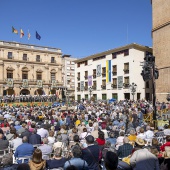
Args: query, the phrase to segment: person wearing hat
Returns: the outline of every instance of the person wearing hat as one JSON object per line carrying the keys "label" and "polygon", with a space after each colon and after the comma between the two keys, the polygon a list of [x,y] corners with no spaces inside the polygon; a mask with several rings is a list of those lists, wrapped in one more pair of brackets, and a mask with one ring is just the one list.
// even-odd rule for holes
{"label": "person wearing hat", "polygon": [[145,146],[145,143],[143,139],[139,138],[137,138],[135,142],[136,146],[136,150],[137,149],[132,155],[130,159],[130,165],[132,166],[133,170],[144,170],[142,169],[149,170],[159,170],[159,162],[157,157],[153,154],[146,148],[142,148]]}
{"label": "person wearing hat", "polygon": [[89,169],[90,170],[97,170],[101,169],[99,167],[99,162],[101,158],[102,154],[101,156],[101,151],[98,145],[94,145],[94,137],[92,135],[88,135],[85,139],[86,139],[87,147],[88,148],[84,148],[82,151],[82,158],[87,162]]}

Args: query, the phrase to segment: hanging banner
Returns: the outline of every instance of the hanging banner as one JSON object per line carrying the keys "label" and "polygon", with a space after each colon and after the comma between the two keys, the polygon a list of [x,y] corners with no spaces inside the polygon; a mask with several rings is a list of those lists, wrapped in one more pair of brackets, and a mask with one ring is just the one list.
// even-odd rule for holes
{"label": "hanging banner", "polygon": [[84,81],[81,81],[80,84],[80,90],[83,91],[84,91]]}
{"label": "hanging banner", "polygon": [[56,88],[57,86],[57,81],[56,80],[52,80],[52,88]]}
{"label": "hanging banner", "polygon": [[123,76],[118,76],[117,81],[118,79],[118,88],[123,88]]}
{"label": "hanging banner", "polygon": [[99,65],[97,65],[96,72],[96,76],[99,77],[101,76],[101,64]]}
{"label": "hanging banner", "polygon": [[88,76],[88,86],[92,86],[92,76]]}
{"label": "hanging banner", "polygon": [[9,87],[13,87],[13,79],[8,78],[7,81],[7,86]]}
{"label": "hanging banner", "polygon": [[28,79],[23,79],[22,87],[24,88],[28,88]]}
{"label": "hanging banner", "polygon": [[106,83],[107,83],[111,82],[112,74],[111,68],[112,70],[111,64],[111,60],[107,60],[106,63]]}
{"label": "hanging banner", "polygon": [[37,80],[37,86],[38,88],[42,88],[43,84],[42,85],[42,80]]}

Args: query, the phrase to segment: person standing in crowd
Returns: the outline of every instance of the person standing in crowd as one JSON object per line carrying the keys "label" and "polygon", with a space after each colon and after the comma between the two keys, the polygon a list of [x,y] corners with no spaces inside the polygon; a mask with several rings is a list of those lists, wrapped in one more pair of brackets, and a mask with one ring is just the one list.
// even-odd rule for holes
{"label": "person standing in crowd", "polygon": [[82,158],[87,162],[89,169],[90,170],[98,170],[100,169],[99,165],[99,161],[100,161],[102,154],[101,156],[101,151],[98,145],[94,145],[94,137],[92,135],[88,135],[86,138],[86,142],[88,146],[88,147],[83,149],[82,152]]}

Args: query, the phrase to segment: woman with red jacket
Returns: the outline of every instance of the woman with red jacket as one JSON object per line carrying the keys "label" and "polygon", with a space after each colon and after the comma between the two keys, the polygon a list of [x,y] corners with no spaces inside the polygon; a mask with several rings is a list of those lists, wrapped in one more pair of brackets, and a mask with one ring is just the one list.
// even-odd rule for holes
{"label": "woman with red jacket", "polygon": [[101,146],[105,145],[105,137],[104,132],[100,131],[99,130],[98,137],[96,140],[96,142],[99,143],[97,144]]}

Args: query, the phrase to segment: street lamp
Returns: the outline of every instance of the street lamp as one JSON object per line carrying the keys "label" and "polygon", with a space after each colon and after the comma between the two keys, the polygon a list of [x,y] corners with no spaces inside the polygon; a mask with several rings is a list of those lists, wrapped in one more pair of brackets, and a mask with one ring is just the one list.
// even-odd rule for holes
{"label": "street lamp", "polygon": [[92,87],[89,87],[90,98],[91,100],[91,94],[93,90]]}
{"label": "street lamp", "polygon": [[133,102],[134,100],[134,96],[136,91],[137,85],[134,83],[133,83],[129,85],[130,91],[131,89],[131,93],[133,96]]}

